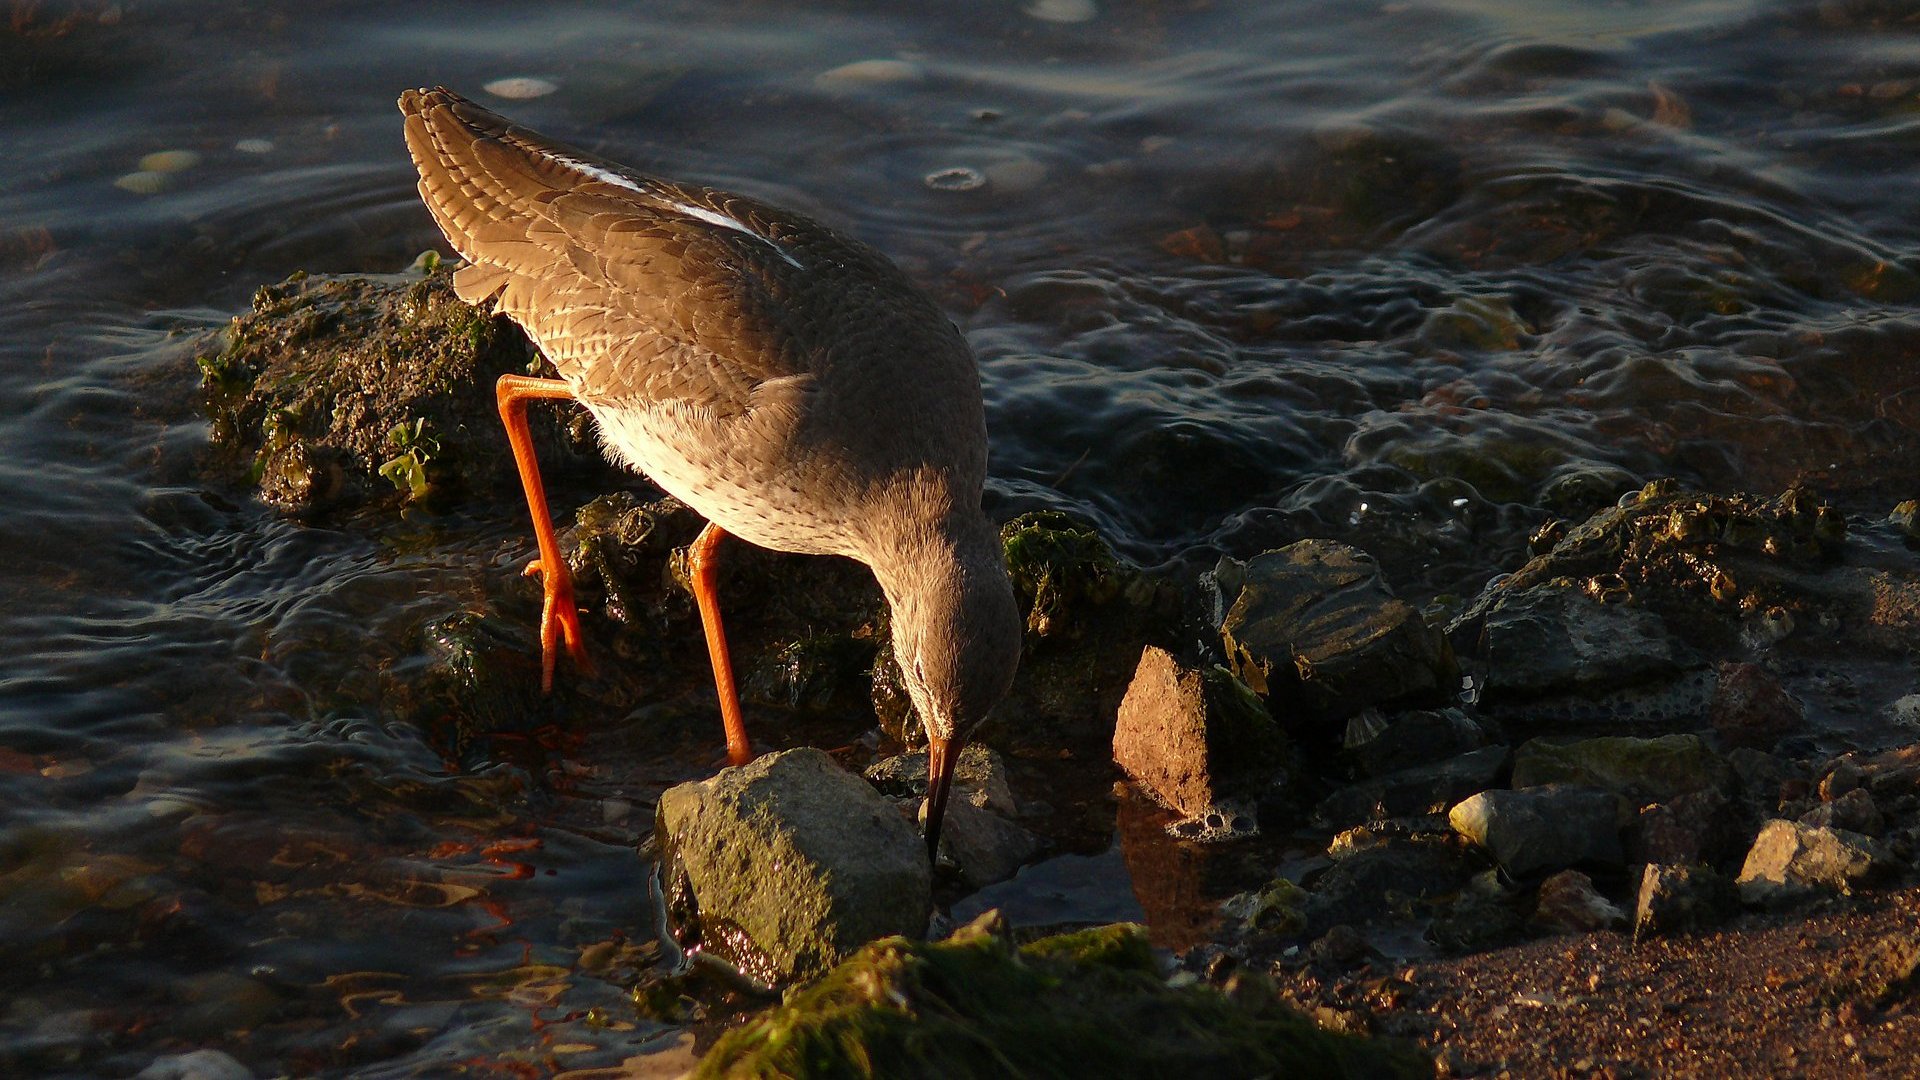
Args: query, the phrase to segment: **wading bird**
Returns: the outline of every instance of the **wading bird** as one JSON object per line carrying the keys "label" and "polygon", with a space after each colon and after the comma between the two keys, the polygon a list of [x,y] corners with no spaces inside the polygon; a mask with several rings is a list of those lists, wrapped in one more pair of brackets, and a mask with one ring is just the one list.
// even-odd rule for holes
{"label": "wading bird", "polygon": [[733,764],[751,759],[717,600],[714,554],[727,534],[781,551],[849,556],[871,567],[890,607],[895,658],[929,742],[926,836],[933,854],[960,747],[1008,690],[1018,662],[1022,627],[996,531],[981,509],[987,438],[978,369],[960,333],[929,298],[881,253],[803,217],[741,196],[649,176],[535,134],[444,89],[406,91],[399,103],[422,197],[450,244],[469,263],[453,276],[460,298],[504,313],[521,325],[557,370],[558,380],[502,375],[495,391],[532,515],[539,554],[526,571],[543,579],[543,686],[550,689],[560,646],[583,668],[588,661],[567,567],[558,549],[525,417],[530,399],[577,399],[591,412],[609,456],[646,476],[708,519],[688,558]]}

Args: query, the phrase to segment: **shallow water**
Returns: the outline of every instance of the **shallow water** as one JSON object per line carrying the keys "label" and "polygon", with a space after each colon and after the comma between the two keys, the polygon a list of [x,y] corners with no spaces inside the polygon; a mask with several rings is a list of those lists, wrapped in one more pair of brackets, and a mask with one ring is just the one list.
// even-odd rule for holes
{"label": "shallow water", "polygon": [[[393,271],[437,242],[399,138],[398,89],[445,82],[556,136],[669,175],[729,186],[814,213],[885,249],[938,296],[975,345],[987,385],[996,513],[1051,505],[1091,519],[1135,562],[1198,565],[1311,534],[1346,538],[1375,552],[1410,597],[1468,588],[1516,562],[1526,530],[1551,513],[1577,515],[1654,476],[1763,492],[1805,478],[1854,513],[1885,514],[1920,467],[1920,9],[1889,3],[1049,3],[1023,5],[662,3],[611,16],[597,6],[133,3],[13,4],[0,47],[0,641],[0,943],[0,1071],[124,1075],[163,1053],[217,1045],[262,1073],[506,1071],[611,1065],[677,1037],[626,1005],[624,970],[651,962],[653,904],[635,844],[661,786],[707,767],[695,752],[663,757],[640,735],[601,736],[618,767],[573,752],[564,729],[493,745],[455,765],[391,700],[430,649],[424,627],[497,589],[529,546],[513,506],[301,523],[268,510],[210,462],[190,358],[257,287],[295,271]],[[673,729],[685,704],[636,702],[618,732]],[[487,98],[481,86],[510,76],[547,81],[544,97]],[[596,971],[581,951],[613,941],[632,948]]]}

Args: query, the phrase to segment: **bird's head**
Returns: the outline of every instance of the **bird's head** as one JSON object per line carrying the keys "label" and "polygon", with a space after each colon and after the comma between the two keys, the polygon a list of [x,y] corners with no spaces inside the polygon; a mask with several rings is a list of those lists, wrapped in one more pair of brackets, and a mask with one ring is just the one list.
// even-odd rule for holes
{"label": "bird's head", "polygon": [[1007,694],[1019,662],[1024,622],[1017,607],[996,531],[982,518],[946,530],[896,565],[882,580],[892,611],[893,646],[905,688],[929,739],[929,778],[926,830],[930,853],[937,853],[940,826],[959,751],[988,714]]}

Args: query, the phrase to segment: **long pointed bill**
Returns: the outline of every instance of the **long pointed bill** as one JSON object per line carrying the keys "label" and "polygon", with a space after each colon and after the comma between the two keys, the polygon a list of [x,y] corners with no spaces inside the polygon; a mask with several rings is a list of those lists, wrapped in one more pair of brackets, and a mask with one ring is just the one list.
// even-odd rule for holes
{"label": "long pointed bill", "polygon": [[930,861],[937,861],[940,833],[955,768],[960,750],[949,739],[930,737],[928,752],[928,777],[929,781],[925,819],[925,833]]}

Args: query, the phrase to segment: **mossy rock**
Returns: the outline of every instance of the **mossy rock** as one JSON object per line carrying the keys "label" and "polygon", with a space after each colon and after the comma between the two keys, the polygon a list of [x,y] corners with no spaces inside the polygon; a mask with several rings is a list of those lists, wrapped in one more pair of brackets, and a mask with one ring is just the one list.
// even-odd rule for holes
{"label": "mossy rock", "polygon": [[[530,372],[543,362],[523,333],[507,319],[489,316],[453,295],[450,271],[427,259],[419,272],[385,275],[313,276],[298,272],[279,284],[258,289],[250,312],[234,318],[221,351],[197,359],[214,422],[214,443],[251,458],[251,475],[266,502],[300,511],[336,501],[355,502],[383,493],[413,500],[453,488],[511,488],[516,476],[497,412],[493,384],[501,374]],[[583,446],[584,428],[565,436],[560,412],[543,409],[529,412],[545,465]]]}
{"label": "mossy rock", "polygon": [[1673,480],[1658,480],[1573,527],[1552,532],[1551,547],[1480,595],[1448,630],[1458,648],[1471,648],[1485,619],[1512,596],[1537,587],[1578,592],[1600,603],[1642,608],[1660,615],[1683,639],[1700,645],[1725,644],[1739,633],[1743,621],[1761,618],[1807,621],[1839,602],[1831,595],[1838,587],[1829,571],[1841,563],[1848,536],[1846,517],[1808,490],[1797,486],[1772,497],[1747,494],[1706,494],[1684,491]]}
{"label": "mossy rock", "polygon": [[1205,986],[1170,987],[1159,972],[1141,926],[1122,923],[1043,939],[1015,948],[991,912],[940,944],[897,938],[876,941],[771,1012],[722,1037],[696,1068],[696,1077],[937,1077],[947,1080],[1017,1077],[1283,1076],[1297,1078],[1432,1076],[1432,1065],[1408,1046],[1327,1032],[1282,1004],[1268,983],[1242,976],[1225,993]]}
{"label": "mossy rock", "polygon": [[1097,531],[1057,511],[1038,511],[1021,515],[1002,526],[1001,535],[1009,573],[1018,596],[1028,609],[1028,632],[1042,639],[1068,629],[1085,608],[1104,604],[1118,597],[1133,575]]}

